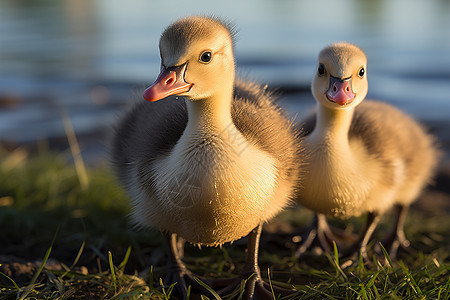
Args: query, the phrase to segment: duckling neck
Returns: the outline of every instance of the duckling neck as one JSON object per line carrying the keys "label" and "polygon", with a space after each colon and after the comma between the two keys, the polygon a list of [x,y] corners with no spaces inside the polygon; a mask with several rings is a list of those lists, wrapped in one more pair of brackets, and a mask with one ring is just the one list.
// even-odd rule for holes
{"label": "duckling neck", "polygon": [[348,138],[348,134],[352,120],[354,108],[342,109],[337,110],[328,108],[318,104],[317,112],[317,116],[315,128],[313,132],[308,140],[311,142],[337,144],[344,145],[348,146],[349,142]]}
{"label": "duckling neck", "polygon": [[188,118],[188,122],[185,133],[203,132],[203,133],[207,132],[212,133],[217,132],[221,132],[227,128],[234,126],[232,121],[231,112],[232,99],[233,95],[233,91],[232,89],[227,93],[222,93],[219,95],[214,95],[208,98],[196,100],[187,100]]}

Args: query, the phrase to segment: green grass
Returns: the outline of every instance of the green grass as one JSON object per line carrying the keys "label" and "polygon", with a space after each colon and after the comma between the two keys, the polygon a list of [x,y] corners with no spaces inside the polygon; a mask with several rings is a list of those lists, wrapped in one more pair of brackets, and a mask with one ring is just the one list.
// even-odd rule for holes
{"label": "green grass", "polygon": [[[87,169],[88,185],[81,188],[79,174],[71,161],[71,153],[50,153],[46,151],[31,155],[25,150],[19,149],[13,152],[0,151],[0,256],[14,256],[30,262],[38,261],[28,278],[7,275],[5,260],[0,268],[0,299],[171,299],[174,286],[164,282],[165,263],[164,240],[158,232],[136,230],[131,227],[127,215],[129,208],[127,198],[106,166]],[[275,235],[264,233],[261,245],[260,263],[263,276],[274,285],[295,286],[298,291],[293,297],[297,299],[450,299],[449,225],[448,214],[426,215],[418,209],[413,208],[408,219],[407,233],[417,250],[411,254],[403,255],[400,260],[392,262],[388,255],[370,267],[359,264],[346,268],[342,267],[345,261],[340,261],[335,254],[316,256],[310,255],[299,261],[294,258],[292,250],[274,243]],[[245,242],[238,242],[221,248],[204,248],[200,251],[192,246],[188,246],[185,261],[193,271],[206,277],[231,276],[238,273],[245,259]],[[293,209],[285,212],[276,220],[276,224],[289,224],[305,228],[312,214],[302,209]],[[386,218],[380,228],[380,232],[385,231],[389,224]],[[363,221],[356,219],[351,222],[357,226]]]}

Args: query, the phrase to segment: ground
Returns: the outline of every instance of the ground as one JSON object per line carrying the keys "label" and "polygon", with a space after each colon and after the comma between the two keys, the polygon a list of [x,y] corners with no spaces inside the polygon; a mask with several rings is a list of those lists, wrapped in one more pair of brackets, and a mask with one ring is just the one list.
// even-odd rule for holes
{"label": "ground", "polygon": [[[52,153],[48,151],[31,152],[22,148],[11,151],[0,150],[0,215],[0,299],[139,299],[171,299],[173,287],[164,282],[166,264],[165,241],[159,232],[135,229],[131,226],[127,215],[129,208],[127,199],[106,165],[87,169],[88,187],[80,188],[80,177],[84,176],[75,170],[68,152]],[[442,163],[434,182],[413,205],[406,223],[406,232],[414,248],[413,253],[401,253],[399,260],[391,262],[380,258],[371,265],[356,264],[347,268],[342,268],[344,261],[337,259],[333,253],[318,256],[307,253],[300,261],[294,257],[295,245],[293,239],[305,229],[313,214],[307,210],[298,206],[287,210],[270,223],[265,225],[261,242],[260,261],[263,277],[274,284],[297,287],[298,292],[290,298],[301,299],[377,299],[448,299],[450,287],[449,273],[450,267],[450,164]],[[228,277],[237,274],[245,259],[245,239],[220,248],[197,248],[191,245],[187,246],[185,261],[192,270],[205,277]],[[331,220],[334,225],[357,228],[364,222],[361,217],[347,222]],[[374,237],[379,239],[389,228],[391,217],[388,213]]]}

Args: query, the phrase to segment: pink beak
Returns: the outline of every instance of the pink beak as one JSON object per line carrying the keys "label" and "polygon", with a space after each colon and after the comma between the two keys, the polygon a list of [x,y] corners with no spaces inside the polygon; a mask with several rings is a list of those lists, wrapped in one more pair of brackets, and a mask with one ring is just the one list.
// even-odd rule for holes
{"label": "pink beak", "polygon": [[184,75],[186,68],[186,64],[177,67],[163,68],[161,72],[156,80],[153,85],[146,89],[143,95],[144,99],[151,102],[159,100],[167,97],[173,95],[180,94],[189,91],[193,84],[186,83],[184,79]]}
{"label": "pink beak", "polygon": [[330,77],[330,85],[329,89],[326,94],[329,100],[336,103],[341,106],[343,106],[353,101],[355,97],[355,95],[352,90],[351,85],[351,79],[345,80],[337,79],[339,78]]}

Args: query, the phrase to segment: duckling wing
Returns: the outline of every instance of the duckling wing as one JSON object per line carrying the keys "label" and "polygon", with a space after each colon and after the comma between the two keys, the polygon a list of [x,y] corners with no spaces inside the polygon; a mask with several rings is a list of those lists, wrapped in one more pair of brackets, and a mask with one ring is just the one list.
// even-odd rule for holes
{"label": "duckling wing", "polygon": [[185,102],[182,98],[173,96],[168,98],[163,101],[150,102],[142,101],[136,103],[120,122],[115,129],[115,133],[111,145],[111,159],[113,164],[120,179],[126,184],[127,172],[131,164],[142,164],[150,166],[155,158],[161,154],[166,153],[172,149],[182,134],[187,124],[187,110]]}
{"label": "duckling wing", "polygon": [[279,168],[280,179],[289,182],[293,182],[298,178],[303,160],[303,145],[299,134],[294,127],[293,122],[281,108],[274,102],[277,98],[273,92],[254,83],[237,80],[235,86],[235,95],[232,107],[232,117],[236,127],[243,134],[245,138],[252,142],[261,149],[271,155],[277,160]]}
{"label": "duckling wing", "polygon": [[380,166],[384,168],[385,179],[392,183],[397,181],[400,187],[397,193],[397,201],[402,201],[409,202],[415,199],[417,195],[425,184],[429,181],[435,169],[440,156],[439,150],[437,150],[436,142],[434,137],[426,132],[421,124],[405,113],[390,105],[382,102],[366,100],[356,108],[352,123],[349,132],[349,139],[360,139],[371,156],[378,161]]}

